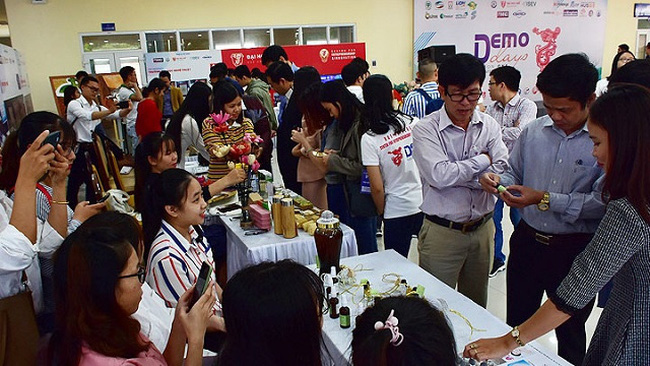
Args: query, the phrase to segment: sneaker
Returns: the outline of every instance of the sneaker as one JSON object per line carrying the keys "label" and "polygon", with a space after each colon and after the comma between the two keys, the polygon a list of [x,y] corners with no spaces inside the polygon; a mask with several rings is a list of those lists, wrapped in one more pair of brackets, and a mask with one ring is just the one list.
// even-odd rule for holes
{"label": "sneaker", "polygon": [[506,268],[505,264],[504,262],[495,260],[493,264],[493,266],[492,270],[489,275],[489,278],[493,278],[500,272],[504,271]]}

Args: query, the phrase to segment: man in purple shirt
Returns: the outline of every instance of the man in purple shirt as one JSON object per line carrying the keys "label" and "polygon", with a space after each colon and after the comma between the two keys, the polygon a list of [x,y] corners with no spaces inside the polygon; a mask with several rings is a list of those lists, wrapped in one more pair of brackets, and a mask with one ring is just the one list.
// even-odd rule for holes
{"label": "man in purple shirt", "polygon": [[480,60],[469,54],[458,54],[447,59],[439,68],[439,90],[445,106],[422,119],[413,130],[414,156],[422,180],[423,198],[422,210],[425,214],[425,219],[419,235],[418,249],[420,266],[454,289],[458,284],[458,291],[485,308],[487,301],[487,284],[494,251],[494,224],[491,217],[497,197],[482,190],[478,182],[479,176],[485,172],[501,173],[507,170],[508,151],[502,139],[500,125],[491,117],[475,110],[477,103],[482,94],[481,86],[485,78],[485,69]]}
{"label": "man in purple shirt", "polygon": [[[522,218],[511,237],[507,274],[507,323],[516,327],[534,314],[540,306],[544,291],[551,296],[568,273],[574,260],[589,243],[604,213],[602,198],[602,180],[603,172],[592,155],[593,145],[586,127],[589,106],[595,99],[594,93],[598,75],[596,69],[583,54],[565,54],[551,61],[538,76],[536,85],[540,92],[548,114],[529,123],[523,130],[513,149],[509,159],[511,170],[503,174],[486,173],[480,179],[481,184],[487,192],[498,194],[497,184],[507,187],[499,195],[507,205],[520,210]],[[559,355],[574,365],[581,365],[586,351],[585,323],[593,306],[594,300],[556,329]],[[517,328],[511,334],[517,339]]]}

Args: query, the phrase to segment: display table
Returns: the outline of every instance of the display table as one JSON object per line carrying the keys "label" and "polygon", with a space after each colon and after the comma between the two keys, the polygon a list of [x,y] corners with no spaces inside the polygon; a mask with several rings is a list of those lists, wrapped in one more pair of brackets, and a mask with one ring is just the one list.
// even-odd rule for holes
{"label": "display table", "polygon": [[[389,250],[360,256],[342,259],[340,263],[355,270],[355,280],[368,279],[372,289],[382,292],[389,290],[393,284],[381,281],[385,274],[394,273],[407,280],[409,286],[425,286],[424,296],[437,307],[442,310],[451,322],[457,345],[457,351],[461,352],[465,345],[480,338],[500,336],[511,330],[509,326],[486,310],[431,275],[393,250]],[[323,320],[323,337],[325,346],[334,360],[334,365],[350,365],[352,331],[355,326],[355,318],[363,309],[356,305],[364,294],[362,288],[356,287],[351,290],[354,295],[353,304],[349,304],[351,312],[351,327],[346,329],[339,328],[339,319],[332,319],[326,314]],[[550,352],[534,341],[519,349],[521,356],[508,355],[501,361],[501,365],[571,365],[558,356]],[[475,328],[472,335],[470,324]],[[400,314],[395,314],[398,319]]]}
{"label": "display table", "polygon": [[[262,234],[246,236],[243,229],[241,229],[239,219],[222,216],[218,216],[218,220],[227,228],[227,266],[228,278],[232,277],[236,272],[245,267],[266,261],[278,261],[284,259],[290,259],[305,265],[316,263],[317,252],[314,237],[299,229],[298,236],[292,239],[285,239],[280,235],[276,235],[272,231]],[[358,250],[354,231],[346,225],[340,224],[343,232],[343,239],[341,251],[341,257],[358,256]]]}

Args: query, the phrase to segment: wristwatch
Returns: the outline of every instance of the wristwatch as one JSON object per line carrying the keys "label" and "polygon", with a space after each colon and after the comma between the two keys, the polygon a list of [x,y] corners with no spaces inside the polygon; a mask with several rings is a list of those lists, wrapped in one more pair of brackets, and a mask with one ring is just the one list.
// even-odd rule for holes
{"label": "wristwatch", "polygon": [[543,196],[539,203],[538,202],[537,206],[540,211],[546,211],[549,209],[550,205],[550,196],[549,192],[544,192]]}
{"label": "wristwatch", "polygon": [[510,333],[511,335],[515,340],[517,344],[521,347],[525,346],[525,344],[521,341],[520,336],[520,332],[518,328],[518,326],[515,326]]}

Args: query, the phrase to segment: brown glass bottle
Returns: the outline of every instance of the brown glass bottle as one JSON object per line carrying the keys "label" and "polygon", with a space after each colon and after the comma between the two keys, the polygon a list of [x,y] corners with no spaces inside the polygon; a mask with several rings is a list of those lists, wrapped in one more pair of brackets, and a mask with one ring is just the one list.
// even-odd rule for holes
{"label": "brown glass bottle", "polygon": [[320,274],[327,273],[333,265],[337,274],[340,270],[339,263],[343,234],[339,226],[339,220],[335,218],[331,211],[326,210],[321,214],[321,218],[317,219],[317,228],[314,234],[315,241],[320,264]]}

